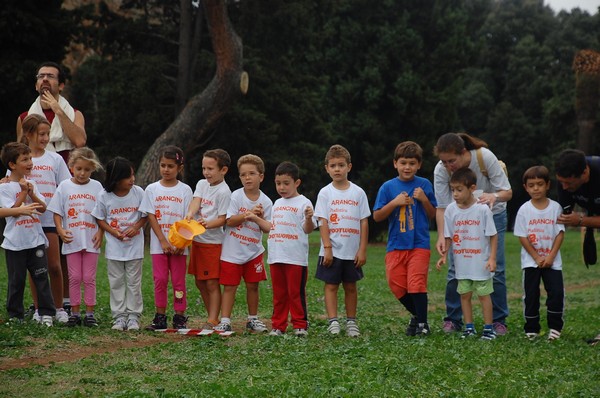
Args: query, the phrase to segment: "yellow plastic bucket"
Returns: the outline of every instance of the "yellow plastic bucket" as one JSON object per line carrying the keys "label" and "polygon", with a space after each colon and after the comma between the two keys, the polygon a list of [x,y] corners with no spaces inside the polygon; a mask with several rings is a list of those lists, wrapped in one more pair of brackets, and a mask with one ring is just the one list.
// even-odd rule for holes
{"label": "yellow plastic bucket", "polygon": [[172,224],[169,231],[168,235],[168,239],[171,244],[178,249],[182,249],[190,246],[192,242],[194,237],[201,234],[205,232],[205,227],[200,224],[194,220],[179,220]]}

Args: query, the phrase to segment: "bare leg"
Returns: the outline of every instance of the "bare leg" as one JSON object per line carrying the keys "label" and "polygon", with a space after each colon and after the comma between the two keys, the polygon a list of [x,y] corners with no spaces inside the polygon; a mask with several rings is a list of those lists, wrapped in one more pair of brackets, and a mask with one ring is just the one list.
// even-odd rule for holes
{"label": "bare leg", "polygon": [[195,282],[196,286],[198,289],[202,298],[205,309],[208,314],[210,307],[210,297],[207,288],[207,281],[205,280],[200,280],[196,279]]}
{"label": "bare leg", "polygon": [[208,314],[208,321],[214,323],[218,323],[219,316],[219,312],[221,307],[221,291],[219,281],[218,279],[212,279],[206,280],[207,296],[209,297],[207,310]]}
{"label": "bare leg", "polygon": [[224,287],[221,305],[221,316],[227,318],[231,318],[233,308],[235,301],[235,297],[238,286],[224,285]]}
{"label": "bare leg", "polygon": [[356,282],[343,282],[343,286],[345,294],[345,298],[346,314],[347,318],[356,318],[357,310],[357,291]]}
{"label": "bare leg", "polygon": [[330,284],[326,283],[324,288],[325,302],[326,310],[328,318],[337,318],[338,298],[338,294],[339,284]]}
{"label": "bare leg", "polygon": [[259,288],[258,282],[246,282],[246,288],[247,292],[246,296],[247,300],[248,312],[249,315],[258,315],[259,293]]}
{"label": "bare leg", "polygon": [[472,305],[471,301],[472,297],[472,292],[467,292],[469,293],[461,294],[461,306],[465,323],[473,323]]}

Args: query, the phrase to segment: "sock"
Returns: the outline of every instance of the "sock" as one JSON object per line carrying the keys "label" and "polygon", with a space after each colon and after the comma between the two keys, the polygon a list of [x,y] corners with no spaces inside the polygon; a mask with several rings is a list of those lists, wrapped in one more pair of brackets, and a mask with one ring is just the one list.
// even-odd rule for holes
{"label": "sock", "polygon": [[329,318],[328,321],[330,325],[333,322],[338,322],[338,318],[336,317],[332,317],[334,318]]}
{"label": "sock", "polygon": [[415,307],[416,318],[419,323],[427,323],[428,298],[427,293],[412,293],[408,295],[411,296]]}
{"label": "sock", "polygon": [[412,295],[406,293],[403,297],[399,298],[400,303],[404,306],[411,315],[416,315],[416,310]]}
{"label": "sock", "polygon": [[466,325],[466,329],[469,329],[474,330],[474,324],[472,323],[467,323]]}
{"label": "sock", "polygon": [[87,312],[86,310],[86,316],[92,316],[92,318],[94,314],[93,310],[92,312]]}
{"label": "sock", "polygon": [[63,301],[63,307],[69,305],[70,305],[70,298],[64,298]]}
{"label": "sock", "polygon": [[247,319],[250,321],[253,320],[257,320],[258,318],[258,316],[256,315],[248,315]]}
{"label": "sock", "polygon": [[72,312],[71,315],[74,316],[80,317],[81,313],[80,315],[80,312]]}
{"label": "sock", "polygon": [[492,324],[485,324],[484,327],[484,331],[490,331],[490,333],[493,329],[493,328]]}
{"label": "sock", "polygon": [[231,324],[231,322],[230,318],[226,317],[222,317],[221,319],[221,323],[227,324]]}
{"label": "sock", "polygon": [[356,318],[354,317],[347,317],[346,320],[346,322],[356,322]]}

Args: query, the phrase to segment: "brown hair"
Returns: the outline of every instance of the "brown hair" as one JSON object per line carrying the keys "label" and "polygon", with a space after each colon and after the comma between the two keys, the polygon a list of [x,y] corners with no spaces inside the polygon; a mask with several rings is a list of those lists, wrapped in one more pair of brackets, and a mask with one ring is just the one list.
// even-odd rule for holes
{"label": "brown hair", "polygon": [[9,163],[16,163],[20,155],[31,153],[31,150],[26,144],[18,142],[10,142],[3,146],[0,152],[0,158],[5,167],[10,170]]}
{"label": "brown hair", "polygon": [[30,114],[23,119],[22,125],[22,129],[23,133],[21,138],[21,142],[29,146],[29,140],[28,135],[37,134],[38,128],[40,124],[45,124],[51,126],[50,122],[43,116],[38,114]]}
{"label": "brown hair", "polygon": [[208,150],[203,153],[203,157],[211,158],[216,160],[219,168],[221,169],[224,167],[230,167],[231,161],[230,155],[225,150],[221,149],[211,149],[213,150]]}
{"label": "brown hair", "polygon": [[349,152],[346,148],[341,145],[337,144],[333,144],[329,149],[326,154],[325,159],[325,164],[328,164],[329,160],[333,159],[334,158],[344,158],[349,165],[351,162],[351,156]]}
{"label": "brown hair", "polygon": [[548,168],[542,165],[534,166],[527,169],[523,175],[522,180],[523,184],[526,184],[529,179],[538,179],[536,178],[543,179],[547,184],[550,180],[549,172]]}
{"label": "brown hair", "polygon": [[237,162],[237,166],[238,170],[243,164],[251,164],[256,166],[258,171],[261,175],[265,173],[265,166],[263,161],[259,156],[251,154],[247,154],[240,157]]}
{"label": "brown hair", "polygon": [[397,145],[394,152],[394,159],[395,161],[401,158],[413,158],[420,162],[422,161],[422,157],[423,151],[421,147],[416,143],[412,141],[405,141]]}
{"label": "brown hair", "polygon": [[469,188],[477,183],[477,177],[475,173],[469,167],[464,167],[457,170],[451,175],[450,179],[450,183],[460,184],[465,186]]}
{"label": "brown hair", "polygon": [[472,136],[464,132],[460,133],[448,133],[441,136],[434,147],[434,155],[439,156],[440,153],[448,153],[461,154],[465,150],[475,150],[484,147],[488,147],[487,142]]}

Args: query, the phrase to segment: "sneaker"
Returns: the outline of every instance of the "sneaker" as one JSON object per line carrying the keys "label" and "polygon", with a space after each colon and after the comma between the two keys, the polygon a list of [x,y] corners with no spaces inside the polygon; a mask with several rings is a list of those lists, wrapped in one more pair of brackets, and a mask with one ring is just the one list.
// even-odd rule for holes
{"label": "sneaker", "polygon": [[205,322],[201,327],[201,329],[206,330],[214,330],[214,328],[218,325],[211,322]]}
{"label": "sneaker", "polygon": [[145,328],[145,330],[150,331],[163,330],[167,329],[167,316],[164,314],[160,314],[156,313],[154,318],[151,324]]}
{"label": "sneaker", "polygon": [[418,323],[416,318],[413,315],[410,320],[405,332],[406,336],[414,336],[416,335]]}
{"label": "sneaker", "polygon": [[560,331],[554,329],[550,329],[548,337],[548,340],[551,341],[560,339],[561,333]]}
{"label": "sneaker", "polygon": [[430,334],[430,329],[428,323],[419,323],[416,329],[416,331],[415,335],[420,336],[426,336]]}
{"label": "sneaker", "polygon": [[481,338],[483,340],[493,340],[496,338],[496,334],[493,329],[484,329]]}
{"label": "sneaker", "polygon": [[351,321],[347,321],[346,330],[347,336],[350,337],[358,337],[360,336],[360,332],[357,324],[356,321],[350,320]]}
{"label": "sneaker", "polygon": [[175,314],[173,317],[173,324],[172,324],[174,329],[186,329],[187,327],[187,323],[188,317],[184,316],[186,315]]}
{"label": "sneaker", "polygon": [[40,323],[42,320],[40,315],[39,314],[37,309],[36,309],[33,314],[32,319],[34,321]]}
{"label": "sneaker", "polygon": [[63,323],[63,324],[68,322],[69,316],[65,310],[61,308],[56,311],[55,320],[59,323]]}
{"label": "sneaker", "polygon": [[71,315],[65,325],[68,327],[73,327],[81,325],[82,321],[81,322],[81,317],[78,315]]}
{"label": "sneaker", "polygon": [[272,336],[280,337],[278,336],[284,336],[285,333],[282,331],[278,329],[272,329],[270,333],[267,335]]}
{"label": "sneaker", "polygon": [[231,323],[221,322],[216,326],[215,326],[213,330],[217,332],[231,332],[232,330]]}
{"label": "sneaker", "polygon": [[528,332],[530,333],[525,333],[526,338],[530,340],[534,340],[540,336],[540,334],[538,333],[532,332]]}
{"label": "sneaker", "polygon": [[494,322],[493,325],[493,329],[496,335],[498,336],[502,336],[507,334],[508,332],[506,325],[500,322]]}
{"label": "sneaker", "polygon": [[41,324],[48,327],[52,327],[53,325],[53,317],[48,315],[43,315],[45,316],[41,316]]}
{"label": "sneaker", "polygon": [[113,323],[112,330],[123,331],[128,329],[127,321],[122,317],[118,317]]}
{"label": "sneaker", "polygon": [[129,318],[127,321],[126,328],[127,326],[127,330],[132,331],[139,331],[140,329],[139,322],[137,318]]}
{"label": "sneaker", "polygon": [[337,320],[329,323],[329,325],[327,329],[328,332],[333,335],[337,335],[340,333],[341,329],[339,322]]}
{"label": "sneaker", "polygon": [[63,303],[63,310],[68,313],[67,314],[71,315],[71,306],[70,302],[65,303],[64,301]]}
{"label": "sneaker", "polygon": [[255,319],[251,319],[247,321],[246,328],[247,330],[254,333],[264,333],[268,331],[268,330],[265,324],[257,318]]}
{"label": "sneaker", "polygon": [[464,338],[469,338],[476,337],[476,333],[475,329],[464,329],[466,330],[462,333],[461,338],[466,339]]}
{"label": "sneaker", "polygon": [[449,333],[458,332],[462,330],[462,327],[458,324],[451,320],[444,320],[442,328],[445,333]]}
{"label": "sneaker", "polygon": [[83,326],[90,327],[98,327],[98,323],[93,314],[89,315],[87,315],[84,317],[82,322]]}
{"label": "sneaker", "polygon": [[294,329],[294,335],[297,337],[305,337],[308,335],[308,331],[307,330],[302,328],[297,328],[299,329]]}

